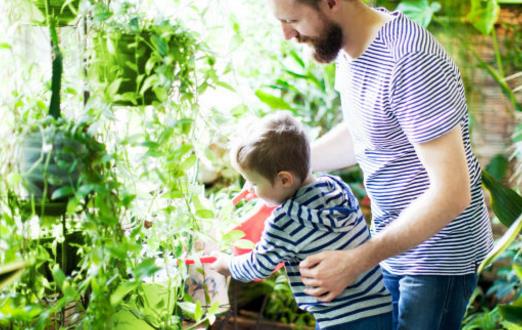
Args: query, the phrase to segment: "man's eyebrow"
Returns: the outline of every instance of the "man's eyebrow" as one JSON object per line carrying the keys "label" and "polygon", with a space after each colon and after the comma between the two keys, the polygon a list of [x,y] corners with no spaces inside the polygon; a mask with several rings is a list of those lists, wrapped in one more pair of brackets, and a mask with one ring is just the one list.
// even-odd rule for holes
{"label": "man's eyebrow", "polygon": [[284,23],[290,23],[298,21],[296,20],[298,19],[284,18],[278,18],[278,20]]}

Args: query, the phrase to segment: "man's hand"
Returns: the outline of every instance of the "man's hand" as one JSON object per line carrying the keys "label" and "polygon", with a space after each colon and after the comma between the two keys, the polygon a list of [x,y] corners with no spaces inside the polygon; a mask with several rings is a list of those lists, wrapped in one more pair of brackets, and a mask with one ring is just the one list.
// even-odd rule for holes
{"label": "man's hand", "polygon": [[304,285],[308,287],[304,292],[315,297],[320,301],[325,302],[329,302],[343,292],[346,287],[353,284],[360,275],[367,270],[365,265],[368,263],[357,249],[338,251],[324,251],[308,257],[300,263],[300,267],[301,277]]}
{"label": "man's hand", "polygon": [[225,276],[230,276],[229,265],[230,259],[233,258],[229,255],[224,253],[219,252],[213,253],[210,255],[216,257],[216,261],[211,264],[211,269],[215,270],[216,271]]}

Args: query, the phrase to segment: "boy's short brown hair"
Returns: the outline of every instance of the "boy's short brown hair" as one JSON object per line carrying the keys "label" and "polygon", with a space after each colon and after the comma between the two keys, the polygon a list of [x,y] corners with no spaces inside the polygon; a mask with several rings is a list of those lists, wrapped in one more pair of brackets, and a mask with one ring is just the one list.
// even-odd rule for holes
{"label": "boy's short brown hair", "polygon": [[242,137],[233,142],[231,150],[231,156],[233,164],[240,169],[247,170],[252,170],[258,173],[273,183],[277,175],[281,171],[290,171],[302,181],[306,179],[309,173],[310,167],[310,148],[308,139],[303,127],[300,123],[287,112],[281,111],[266,116],[260,121],[252,123],[244,132]]}

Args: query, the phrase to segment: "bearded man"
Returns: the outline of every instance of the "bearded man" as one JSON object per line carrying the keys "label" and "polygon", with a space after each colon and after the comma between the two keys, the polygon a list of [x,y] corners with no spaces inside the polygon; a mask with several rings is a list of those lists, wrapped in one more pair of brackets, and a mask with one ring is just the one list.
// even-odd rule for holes
{"label": "bearded man", "polygon": [[342,99],[343,122],[315,142],[312,147],[312,169],[321,171],[337,169],[359,163],[364,174],[366,188],[372,203],[372,238],[352,250],[320,252],[300,262],[300,272],[307,294],[325,302],[331,301],[347,287],[357,283],[366,271],[379,263],[382,267],[386,286],[392,295],[394,307],[394,329],[443,330],[459,329],[469,298],[477,283],[477,267],[492,247],[492,235],[482,189],[479,164],[471,149],[467,108],[463,84],[457,67],[442,47],[429,32],[400,13],[371,8],[359,0],[269,0],[275,17],[280,21],[284,37],[311,46],[316,61],[323,63],[336,62],[336,87]]}

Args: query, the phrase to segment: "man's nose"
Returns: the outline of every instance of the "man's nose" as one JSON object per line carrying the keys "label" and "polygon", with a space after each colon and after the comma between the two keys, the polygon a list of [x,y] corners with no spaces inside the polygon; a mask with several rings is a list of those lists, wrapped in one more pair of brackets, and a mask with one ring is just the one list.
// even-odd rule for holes
{"label": "man's nose", "polygon": [[297,37],[298,33],[295,29],[294,29],[287,23],[283,23],[281,24],[284,37],[287,40],[289,40],[295,37]]}

